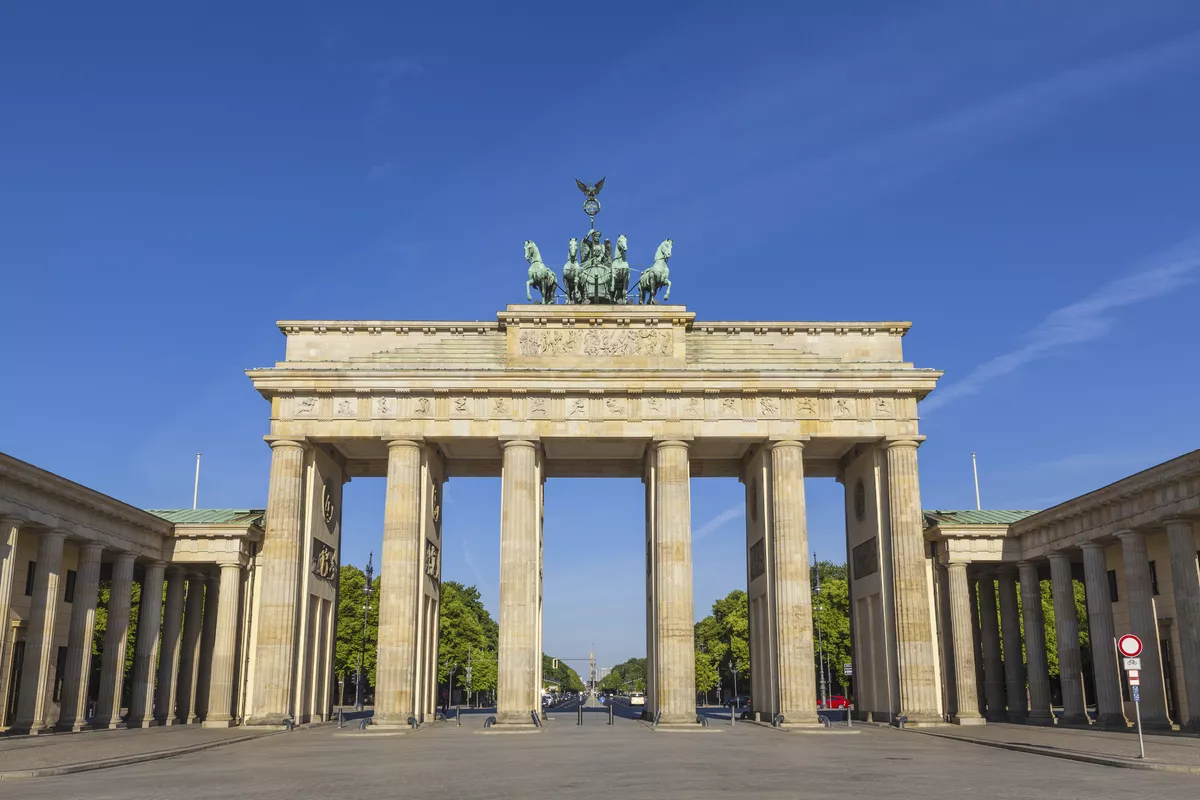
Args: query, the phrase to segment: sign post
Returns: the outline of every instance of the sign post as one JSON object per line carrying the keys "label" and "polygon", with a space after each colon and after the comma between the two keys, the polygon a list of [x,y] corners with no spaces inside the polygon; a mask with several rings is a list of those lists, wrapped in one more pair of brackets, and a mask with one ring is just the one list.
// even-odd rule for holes
{"label": "sign post", "polygon": [[[852,727],[852,704],[847,701],[846,710],[846,715],[847,727]],[[854,673],[852,663],[845,663],[843,667],[843,675],[848,678],[852,677]],[[849,697],[845,699],[849,702]]]}
{"label": "sign post", "polygon": [[1142,650],[1141,640],[1134,634],[1124,634],[1117,641],[1117,648],[1123,660],[1123,664],[1126,671],[1132,699],[1135,709],[1135,719],[1137,728],[1139,745],[1139,759],[1145,759],[1144,741],[1140,716],[1140,674],[1141,662],[1139,657]]}

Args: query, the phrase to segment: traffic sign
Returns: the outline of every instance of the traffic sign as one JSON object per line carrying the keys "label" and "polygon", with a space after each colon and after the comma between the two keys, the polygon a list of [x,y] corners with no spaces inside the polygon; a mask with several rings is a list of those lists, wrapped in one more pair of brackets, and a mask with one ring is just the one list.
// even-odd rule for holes
{"label": "traffic sign", "polygon": [[1133,671],[1141,669],[1141,659],[1138,657],[1127,657],[1123,659],[1124,667],[1127,671]]}
{"label": "traffic sign", "polygon": [[853,676],[853,668],[852,664],[846,663],[848,664],[844,664],[843,671],[844,676]]}
{"label": "traffic sign", "polygon": [[1138,684],[1131,687],[1132,696],[1132,700],[1136,703],[1140,703],[1140,694]]}
{"label": "traffic sign", "polygon": [[1139,656],[1142,651],[1142,642],[1138,636],[1131,634],[1125,634],[1118,639],[1117,646],[1119,651],[1122,656],[1131,658]]}
{"label": "traffic sign", "polygon": [[1140,684],[1140,679],[1138,676],[1130,674],[1129,678],[1129,682],[1131,687],[1138,687]]}
{"label": "traffic sign", "polygon": [[1128,677],[1132,680],[1137,680],[1140,676],[1140,669],[1128,669]]}

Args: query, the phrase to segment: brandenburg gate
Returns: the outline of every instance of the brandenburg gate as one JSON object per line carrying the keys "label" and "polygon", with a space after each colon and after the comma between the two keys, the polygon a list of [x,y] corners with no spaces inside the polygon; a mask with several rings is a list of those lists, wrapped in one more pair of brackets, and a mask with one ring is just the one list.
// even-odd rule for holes
{"label": "brandenburg gate", "polygon": [[[334,635],[342,486],[354,476],[387,476],[375,721],[384,726],[428,719],[435,712],[443,484],[459,475],[502,477],[498,726],[527,726],[540,708],[543,496],[547,477],[639,477],[645,482],[648,714],[662,725],[696,725],[690,489],[691,477],[735,476],[745,485],[747,580],[750,603],[753,712],[761,719],[801,726],[817,723],[804,477],[833,477],[845,486],[857,708],[877,720],[940,721],[942,715],[931,561],[926,557],[918,478],[918,400],[932,390],[941,373],[907,364],[901,346],[908,322],[705,322],[681,305],[603,303],[604,281],[579,279],[566,304],[510,305],[491,321],[282,321],[286,358],[272,367],[247,373],[270,405],[270,488],[252,634],[247,723],[268,724],[321,718],[328,710]],[[540,258],[526,243],[532,283]],[[553,298],[557,277],[535,284]],[[659,247],[663,281],[670,240]]]}

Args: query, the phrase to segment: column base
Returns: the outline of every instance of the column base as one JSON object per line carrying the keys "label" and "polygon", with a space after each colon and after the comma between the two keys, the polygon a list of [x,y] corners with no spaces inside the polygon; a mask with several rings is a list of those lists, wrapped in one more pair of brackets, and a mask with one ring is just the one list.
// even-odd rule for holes
{"label": "column base", "polygon": [[248,727],[284,728],[290,717],[283,714],[268,714],[255,717],[251,717],[247,718],[244,724]]}
{"label": "column base", "polygon": [[906,726],[944,725],[946,721],[940,714],[930,711],[919,712],[902,712],[890,715],[887,721],[890,724],[895,724],[897,718],[903,715],[906,719]]}
{"label": "column base", "polygon": [[1090,718],[1085,714],[1077,714],[1067,715],[1065,714],[1059,718],[1057,724],[1061,726],[1084,727],[1090,727]]}
{"label": "column base", "polygon": [[1024,724],[1028,716],[1028,712],[1019,711],[1015,712],[1011,712],[1007,713],[1003,721],[1012,724]]}
{"label": "column base", "polygon": [[57,733],[56,729],[52,727],[35,728],[10,726],[5,732],[6,735],[15,736],[36,736]]}
{"label": "column base", "polygon": [[77,733],[83,731],[89,727],[86,722],[80,721],[76,721],[77,722],[55,724],[53,730],[58,733]]}
{"label": "column base", "polygon": [[1030,714],[1023,719],[1021,723],[1028,725],[1045,726],[1054,725],[1054,719],[1048,715]]}
{"label": "column base", "polygon": [[146,727],[168,727],[180,724],[175,718],[165,719],[156,719],[151,720]]}
{"label": "column base", "polygon": [[977,726],[984,725],[988,722],[983,716],[951,716],[951,723],[963,726]]}
{"label": "column base", "polygon": [[153,727],[155,723],[155,721],[151,719],[141,718],[130,718],[126,720],[126,728],[135,729]]}
{"label": "column base", "polygon": [[236,726],[236,721],[231,718],[226,719],[205,719],[201,724],[203,728],[227,728]]}
{"label": "column base", "polygon": [[1130,724],[1122,714],[1103,714],[1098,716],[1095,724],[1098,727],[1107,730],[1127,730]]}

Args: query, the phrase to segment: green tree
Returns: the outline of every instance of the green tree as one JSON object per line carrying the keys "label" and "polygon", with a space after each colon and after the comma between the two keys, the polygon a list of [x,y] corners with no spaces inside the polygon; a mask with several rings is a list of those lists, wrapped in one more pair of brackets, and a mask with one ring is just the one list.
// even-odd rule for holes
{"label": "green tree", "polygon": [[[817,564],[816,575],[812,583],[813,594],[814,636],[814,664],[820,665],[819,654],[823,652],[830,680],[829,691],[834,692],[836,687],[844,692],[843,676],[843,665],[853,662],[850,629],[849,587],[846,578],[846,565],[824,561]],[[816,685],[820,685],[819,674]]]}
{"label": "green tree", "polygon": [[599,683],[599,687],[604,690],[623,692],[634,691],[646,691],[647,659],[634,657],[615,666],[611,670]]}
{"label": "green tree", "polygon": [[[91,672],[92,686],[98,686],[102,667],[102,661],[108,618],[108,611],[111,600],[111,581],[103,581],[99,585],[95,622],[93,630]],[[126,639],[125,664],[125,682],[122,688],[123,703],[129,699],[132,677],[132,668],[135,657],[137,631],[141,597],[141,584],[135,581],[132,586],[129,627]]]}
{"label": "green tree", "polygon": [[695,653],[695,664],[696,690],[706,694],[718,686],[720,682],[720,675],[717,667],[710,655],[697,649]]}
{"label": "green tree", "polygon": [[749,656],[749,626],[747,593],[741,590],[735,590],[713,604],[713,613],[695,624],[696,651],[702,653],[717,671],[721,679],[720,685],[733,689],[735,668],[738,676],[738,690],[743,691],[748,684]]}
{"label": "green tree", "polygon": [[[343,565],[339,572],[337,634],[333,668],[342,689],[340,695],[354,691],[351,678],[357,673],[361,656],[368,685],[374,686],[375,681],[378,635],[378,601],[381,578],[374,577],[366,620],[365,641],[364,636],[364,607],[367,603],[365,572],[354,565]],[[353,701],[353,697],[339,697],[340,702]]]}
{"label": "green tree", "polygon": [[586,687],[576,670],[567,665],[564,661],[559,659],[555,667],[555,658],[543,653],[543,679],[544,683],[553,682],[563,691],[583,691]]}
{"label": "green tree", "polygon": [[[475,586],[468,587],[456,581],[446,581],[441,584],[439,632],[438,675],[439,685],[446,685],[444,691],[448,690],[452,669],[455,687],[465,691],[490,692],[495,690],[498,675],[497,660],[499,633],[498,625],[484,606],[479,592]],[[471,683],[467,682],[467,665],[471,667]]]}

